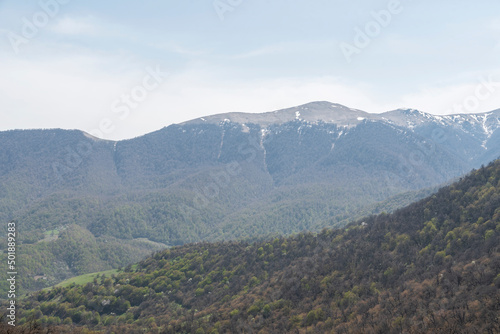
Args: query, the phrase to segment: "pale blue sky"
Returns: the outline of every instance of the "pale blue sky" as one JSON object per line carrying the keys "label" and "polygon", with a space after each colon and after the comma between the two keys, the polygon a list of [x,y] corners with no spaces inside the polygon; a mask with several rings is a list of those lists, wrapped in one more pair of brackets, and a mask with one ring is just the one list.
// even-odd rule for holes
{"label": "pale blue sky", "polygon": [[[307,0],[216,0],[232,10],[218,15],[213,0],[152,0],[140,1],[48,0],[36,1],[0,0],[0,130],[19,128],[78,128],[113,140],[134,137],[171,124],[210,114],[234,111],[249,112],[264,112],[318,100],[327,100],[370,112],[381,112],[401,107],[409,107],[436,114],[458,112],[482,112],[500,108],[500,54],[500,4],[499,0],[459,1],[391,0],[387,1]],[[125,108],[122,96],[144,91],[141,86],[153,68],[169,73],[156,85]],[[341,43],[353,45],[358,29],[365,32],[366,26],[374,28],[369,45],[357,48],[349,63],[341,49]],[[390,8],[398,8],[378,24],[372,13],[390,12]],[[468,104],[480,89],[481,93],[475,104]],[[495,83],[486,87],[480,82],[487,79]],[[36,29],[35,34],[27,28],[32,23]]]}

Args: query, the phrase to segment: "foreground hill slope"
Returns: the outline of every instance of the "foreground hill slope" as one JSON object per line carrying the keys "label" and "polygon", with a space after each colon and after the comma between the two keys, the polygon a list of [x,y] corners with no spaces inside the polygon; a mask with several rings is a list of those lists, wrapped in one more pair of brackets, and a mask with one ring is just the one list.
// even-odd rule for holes
{"label": "foreground hill slope", "polygon": [[43,323],[62,324],[60,329],[69,331],[86,326],[109,333],[137,333],[145,331],[153,333],[433,333],[498,333],[500,329],[500,172],[500,160],[475,171],[453,185],[443,188],[434,195],[393,213],[368,217],[339,230],[325,230],[318,234],[303,234],[256,243],[234,242],[190,244],[162,251],[113,277],[102,277],[84,286],[72,286],[39,292],[23,301],[19,316],[25,321],[34,317]]}

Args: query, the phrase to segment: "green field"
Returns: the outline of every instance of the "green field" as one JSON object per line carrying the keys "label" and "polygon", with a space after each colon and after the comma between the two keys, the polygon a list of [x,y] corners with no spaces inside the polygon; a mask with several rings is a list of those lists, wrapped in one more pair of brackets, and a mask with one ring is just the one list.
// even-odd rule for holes
{"label": "green field", "polygon": [[37,241],[40,242],[49,242],[57,240],[59,236],[60,232],[60,230],[58,229],[53,229],[55,230],[50,230],[43,232],[44,236],[44,239]]}
{"label": "green field", "polygon": [[74,283],[78,285],[82,285],[93,281],[95,277],[104,275],[106,276],[110,276],[118,273],[118,269],[112,269],[114,270],[110,270],[86,274],[74,277],[64,281],[56,285],[56,287],[66,287]]}
{"label": "green field", "polygon": [[49,230],[44,232],[45,235],[47,236],[58,235],[60,231],[57,229],[53,229],[55,230]]}

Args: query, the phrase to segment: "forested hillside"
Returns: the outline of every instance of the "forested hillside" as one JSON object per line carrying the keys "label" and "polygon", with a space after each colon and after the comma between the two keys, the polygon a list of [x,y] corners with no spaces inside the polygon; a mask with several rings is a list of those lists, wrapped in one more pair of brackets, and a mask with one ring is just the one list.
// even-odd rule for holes
{"label": "forested hillside", "polygon": [[35,318],[42,324],[59,325],[61,330],[71,332],[83,326],[108,333],[325,333],[499,333],[500,324],[500,160],[475,171],[453,185],[443,188],[435,194],[394,213],[371,216],[350,224],[345,229],[325,230],[318,234],[303,233],[287,238],[281,237],[257,243],[239,242],[200,243],[177,247],[157,253],[111,277],[102,277],[83,286],[60,287],[35,293],[22,301],[19,315],[24,323]]}

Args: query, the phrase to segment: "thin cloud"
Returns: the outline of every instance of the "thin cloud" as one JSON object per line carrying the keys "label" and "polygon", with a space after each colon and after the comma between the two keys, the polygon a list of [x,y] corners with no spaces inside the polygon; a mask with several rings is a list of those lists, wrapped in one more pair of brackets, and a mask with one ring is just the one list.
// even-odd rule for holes
{"label": "thin cloud", "polygon": [[56,34],[69,35],[93,35],[97,34],[100,30],[98,21],[93,17],[75,17],[65,16],[59,20],[53,25],[51,26],[50,30]]}
{"label": "thin cloud", "polygon": [[201,49],[196,49],[185,46],[178,43],[172,42],[153,42],[151,43],[147,43],[147,45],[156,49],[174,53],[181,55],[190,57],[194,57],[208,55],[209,51]]}
{"label": "thin cloud", "polygon": [[267,46],[249,51],[244,53],[237,54],[229,57],[229,58],[234,59],[244,59],[258,57],[266,56],[278,53],[282,53],[285,49],[286,48],[282,45],[269,45],[271,46]]}
{"label": "thin cloud", "polygon": [[495,32],[500,32],[500,18],[498,18],[489,22],[488,27]]}
{"label": "thin cloud", "polygon": [[[127,87],[140,79],[140,71],[123,71],[119,73],[113,72],[113,63],[117,63],[120,59],[90,58],[88,56],[74,57],[61,56],[50,59],[36,60],[38,61],[3,57],[0,67],[0,72],[10,74],[0,77],[0,99],[2,103],[2,108],[0,112],[2,120],[1,130],[16,128],[75,128],[82,129],[94,126],[102,119],[114,98],[127,91]],[[111,70],[103,71],[104,67]]]}
{"label": "thin cloud", "polygon": [[[485,75],[467,83],[451,84],[444,86],[435,86],[424,88],[417,92],[401,97],[402,105],[407,105],[420,110],[437,115],[442,115],[462,113],[480,113],[498,109],[500,105],[500,76],[493,76],[489,78]],[[474,104],[468,105],[471,101],[478,104]],[[490,82],[486,86],[484,82]],[[478,89],[481,94],[478,95]]]}

